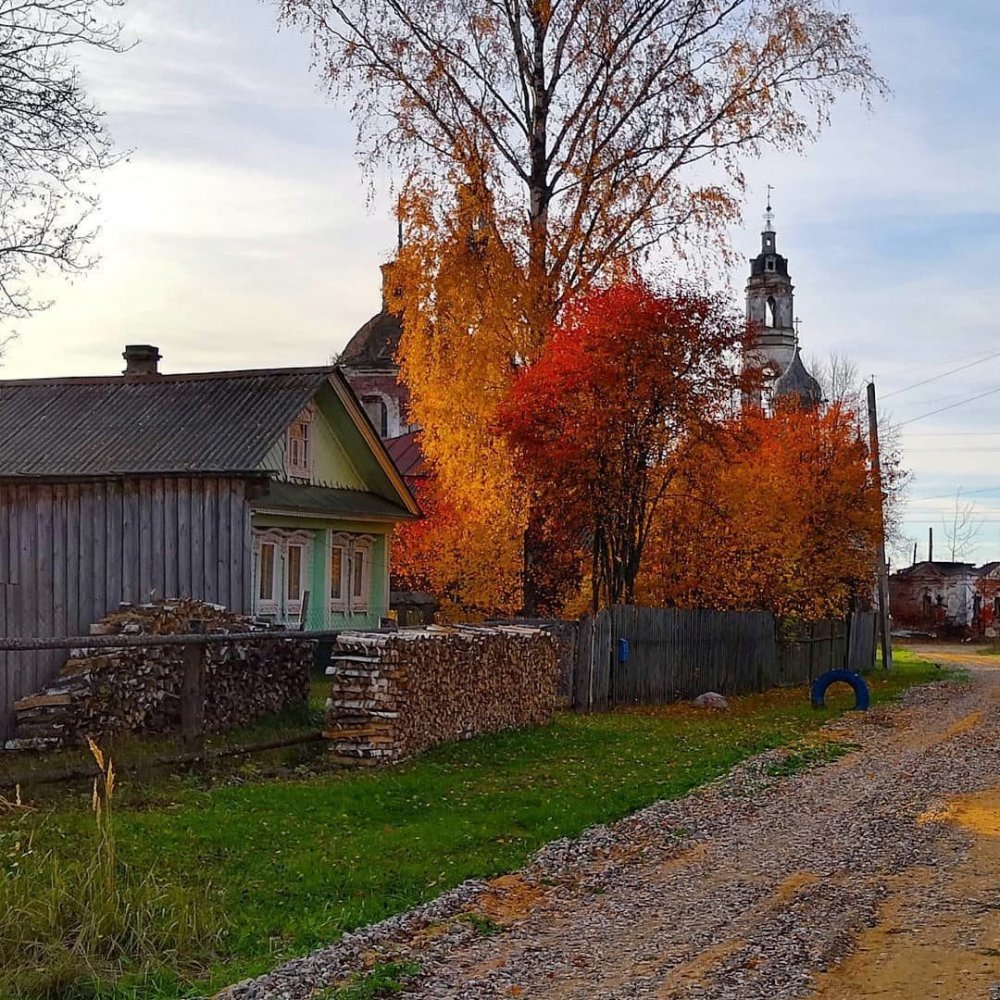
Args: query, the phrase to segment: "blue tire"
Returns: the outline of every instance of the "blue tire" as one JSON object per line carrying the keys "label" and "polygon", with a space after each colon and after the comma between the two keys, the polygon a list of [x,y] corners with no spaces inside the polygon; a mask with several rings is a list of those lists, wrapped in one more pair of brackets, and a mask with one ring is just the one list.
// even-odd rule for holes
{"label": "blue tire", "polygon": [[870,703],[870,696],[868,687],[864,679],[857,673],[844,669],[837,669],[825,673],[816,679],[813,683],[811,691],[811,699],[813,707],[819,709],[825,707],[825,695],[828,688],[834,683],[843,682],[849,684],[855,692],[856,700],[854,710],[859,711],[868,711]]}

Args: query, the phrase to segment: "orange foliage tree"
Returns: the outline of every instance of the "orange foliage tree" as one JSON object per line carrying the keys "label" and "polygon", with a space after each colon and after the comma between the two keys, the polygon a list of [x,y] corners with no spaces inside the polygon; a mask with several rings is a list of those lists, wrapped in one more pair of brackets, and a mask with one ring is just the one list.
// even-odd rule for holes
{"label": "orange foliage tree", "polygon": [[431,475],[413,489],[424,514],[422,520],[399,523],[394,531],[392,543],[392,589],[430,592],[438,599],[440,618],[451,621],[472,620],[512,614],[520,599],[520,577],[516,569],[521,553],[521,535],[504,530],[495,520],[476,518],[456,507],[442,490],[438,480]]}
{"label": "orange foliage tree", "polygon": [[742,182],[739,159],[770,146],[800,149],[825,123],[837,93],[881,87],[853,20],[829,0],[517,0],[278,0],[279,20],[312,35],[315,64],[333,94],[349,102],[363,156],[369,165],[386,165],[413,187],[446,228],[451,193],[467,183],[491,204],[484,222],[524,275],[526,319],[539,341],[546,336],[561,297],[623,265],[692,223],[722,224],[736,214]]}
{"label": "orange foliage tree", "polygon": [[708,451],[696,445],[684,456],[683,495],[671,499],[659,509],[638,589],[639,599],[658,605],[697,608],[770,610],[777,615],[810,618],[842,615],[854,601],[871,597],[879,526],[880,491],[872,482],[868,461],[868,449],[853,413],[838,403],[817,411],[783,403],[769,416],[750,410],[724,428],[725,443]]}
{"label": "orange foliage tree", "polygon": [[[399,213],[408,233],[397,276],[405,328],[398,359],[411,395],[411,419],[425,428],[425,452],[461,517],[497,518],[498,542],[528,526],[529,514],[506,455],[491,436],[497,410],[519,363],[536,358],[566,301],[591,286],[618,279],[665,241],[682,251],[698,231],[700,250],[724,246],[726,226],[736,218],[743,187],[741,159],[769,147],[798,149],[817,135],[838,93],[881,88],[852,19],[827,0],[740,0],[718,4],[695,0],[437,0],[278,0],[280,21],[311,34],[316,66],[333,93],[349,102],[364,162],[372,169],[387,167],[401,182]],[[505,577],[521,571],[513,562],[501,567]]]}
{"label": "orange foliage tree", "polygon": [[588,553],[592,606],[634,601],[636,581],[656,514],[679,470],[678,457],[693,446],[709,450],[720,421],[731,412],[741,389],[747,388],[747,374],[741,370],[740,357],[747,336],[746,323],[720,299],[685,291],[659,296],[640,283],[623,283],[573,299],[538,359],[520,373],[500,411],[500,422],[517,455],[519,471],[533,491],[553,553]]}

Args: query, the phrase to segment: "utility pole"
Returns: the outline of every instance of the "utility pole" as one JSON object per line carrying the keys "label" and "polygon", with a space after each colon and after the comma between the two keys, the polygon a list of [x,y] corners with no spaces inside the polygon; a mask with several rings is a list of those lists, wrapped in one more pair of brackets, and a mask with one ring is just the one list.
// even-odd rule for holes
{"label": "utility pole", "polygon": [[934,559],[933,546],[933,534],[934,530],[933,527],[929,527],[928,550],[928,562],[933,563]]}
{"label": "utility pole", "polygon": [[892,666],[892,655],[889,625],[889,608],[888,577],[885,546],[884,493],[883,495],[879,444],[876,394],[874,380],[868,384],[867,391],[871,460],[872,475],[879,492],[879,517],[876,573],[878,601],[878,616],[882,652],[883,670],[889,670]]}

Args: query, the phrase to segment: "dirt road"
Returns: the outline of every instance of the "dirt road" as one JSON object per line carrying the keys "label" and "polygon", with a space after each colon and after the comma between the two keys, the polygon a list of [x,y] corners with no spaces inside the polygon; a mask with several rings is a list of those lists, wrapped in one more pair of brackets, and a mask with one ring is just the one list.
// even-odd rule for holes
{"label": "dirt road", "polygon": [[423,969],[404,996],[443,1000],[520,997],[541,998],[771,1000],[816,996],[831,1000],[989,1000],[1000,995],[1000,670],[975,670],[971,685],[936,685],[910,692],[900,706],[849,717],[822,732],[821,739],[852,749],[824,766],[799,771],[802,760],[777,752],[757,758],[710,787],[681,801],[659,804],[610,828],[598,828],[577,841],[552,844],[531,868],[454,898],[415,921],[402,921],[383,939],[358,937],[262,979],[239,997],[306,997],[351,955],[360,962],[412,961]]}

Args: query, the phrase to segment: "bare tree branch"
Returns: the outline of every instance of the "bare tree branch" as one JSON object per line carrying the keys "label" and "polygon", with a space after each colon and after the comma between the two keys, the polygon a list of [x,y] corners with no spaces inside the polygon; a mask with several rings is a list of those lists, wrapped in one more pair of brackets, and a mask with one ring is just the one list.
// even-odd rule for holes
{"label": "bare tree branch", "polygon": [[36,297],[36,281],[52,270],[75,274],[88,269],[97,261],[92,246],[97,231],[93,218],[99,200],[89,184],[93,174],[117,160],[104,125],[102,114],[85,92],[72,57],[75,46],[85,46],[118,53],[124,49],[121,25],[105,17],[125,0],[0,0],[0,271],[0,321],[23,319],[51,304]]}

